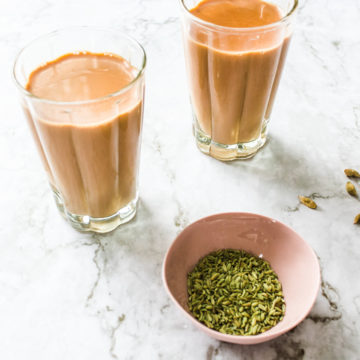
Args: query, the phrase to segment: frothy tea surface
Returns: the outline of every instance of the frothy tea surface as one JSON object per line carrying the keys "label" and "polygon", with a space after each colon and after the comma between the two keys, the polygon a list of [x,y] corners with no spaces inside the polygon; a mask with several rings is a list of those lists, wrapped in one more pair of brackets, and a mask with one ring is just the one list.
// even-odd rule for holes
{"label": "frothy tea surface", "polygon": [[267,2],[259,0],[203,0],[195,7],[191,9],[191,13],[205,21],[210,22],[217,25],[231,27],[254,27],[266,25],[273,23],[281,19],[282,16],[279,8]]}
{"label": "frothy tea surface", "polygon": [[87,52],[82,52],[77,54],[67,54],[38,68],[30,75],[28,83],[26,87],[28,91],[41,98],[52,100],[65,102],[90,100],[102,97],[117,92],[130,83],[136,75],[137,71],[130,63],[123,58],[113,54],[98,54]]}

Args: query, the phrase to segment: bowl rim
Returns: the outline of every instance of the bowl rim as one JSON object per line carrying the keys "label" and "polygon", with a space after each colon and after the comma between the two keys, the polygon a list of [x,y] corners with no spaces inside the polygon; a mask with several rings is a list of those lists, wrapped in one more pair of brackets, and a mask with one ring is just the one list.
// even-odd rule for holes
{"label": "bowl rim", "polygon": [[[308,316],[314,305],[318,295],[321,283],[321,271],[318,258],[315,252],[309,244],[294,230],[282,222],[272,218],[259,214],[247,212],[225,212],[207,216],[199,219],[185,227],[175,238],[169,247],[165,255],[162,266],[162,278],[163,284],[167,293],[172,300],[188,319],[194,323],[199,328],[212,337],[222,341],[240,344],[247,344],[249,345],[263,342],[271,340],[289,331],[298,325]],[[311,255],[317,268],[316,275],[318,276],[316,290],[312,296],[311,305],[307,311],[292,324],[270,334],[266,330],[263,334],[245,336],[241,335],[235,335],[225,334],[209,328],[200,322],[188,312],[184,308],[177,300],[172,293],[168,285],[165,270],[169,256],[175,244],[185,231],[191,227],[193,227],[202,222],[213,218],[226,217],[231,215],[244,216],[249,216],[273,222],[283,226],[288,230],[295,234],[303,243]],[[276,325],[271,329],[276,329],[277,325]]]}

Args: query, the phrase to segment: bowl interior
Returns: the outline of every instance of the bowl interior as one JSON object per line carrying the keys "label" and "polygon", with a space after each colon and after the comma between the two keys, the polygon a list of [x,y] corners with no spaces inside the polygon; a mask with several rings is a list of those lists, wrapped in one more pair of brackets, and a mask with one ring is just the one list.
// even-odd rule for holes
{"label": "bowl interior", "polygon": [[187,227],[174,241],[167,254],[164,263],[164,281],[170,295],[177,304],[190,315],[187,303],[187,275],[200,259],[212,251],[225,248],[240,249],[261,257],[268,261],[273,269],[277,274],[282,285],[286,306],[286,312],[283,320],[273,328],[260,335],[243,337],[228,335],[224,335],[209,329],[191,317],[195,322],[212,336],[226,341],[237,342],[234,338],[248,339],[247,343],[252,343],[269,340],[287,331],[302,321],[312,308],[318,292],[320,283],[320,272],[317,257],[309,245],[295,232],[280,222],[260,215],[244,213],[225,213],[211,216],[200,220]]}

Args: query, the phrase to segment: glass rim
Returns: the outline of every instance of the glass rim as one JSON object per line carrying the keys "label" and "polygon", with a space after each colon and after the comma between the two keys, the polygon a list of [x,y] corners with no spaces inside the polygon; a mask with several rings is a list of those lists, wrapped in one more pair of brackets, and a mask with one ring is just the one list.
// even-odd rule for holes
{"label": "glass rim", "polygon": [[[20,91],[26,96],[34,100],[48,104],[59,105],[82,105],[95,103],[103,101],[117,96],[129,89],[134,84],[143,76],[146,67],[147,61],[146,53],[144,48],[137,40],[121,31],[114,29],[101,27],[83,26],[75,26],[73,27],[62,28],[42,35],[32,40],[22,47],[15,57],[12,74],[13,80]],[[60,101],[48,99],[37,96],[25,88],[20,82],[17,75],[17,69],[18,63],[24,51],[37,42],[44,39],[66,31],[94,31],[111,33],[122,36],[122,37],[136,45],[140,49],[143,58],[141,66],[135,78],[125,86],[116,91],[94,99],[71,101]],[[114,52],[114,54],[121,56],[121,55]]]}
{"label": "glass rim", "polygon": [[250,32],[264,30],[277,26],[287,21],[294,13],[297,8],[299,0],[292,0],[293,5],[289,11],[280,19],[276,21],[269,24],[259,26],[251,27],[235,27],[219,25],[210,22],[202,19],[198,17],[191,13],[189,8],[185,4],[185,0],[179,0],[184,13],[188,15],[191,19],[204,26],[213,28],[219,30],[237,32],[241,31],[242,32]]}

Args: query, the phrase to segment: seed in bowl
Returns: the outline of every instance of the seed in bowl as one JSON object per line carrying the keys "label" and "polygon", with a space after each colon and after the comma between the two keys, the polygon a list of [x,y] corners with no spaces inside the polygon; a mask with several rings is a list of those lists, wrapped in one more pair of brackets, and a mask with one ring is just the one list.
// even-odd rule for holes
{"label": "seed in bowl", "polygon": [[195,267],[188,275],[187,283],[188,291],[188,308],[195,318],[210,328],[225,334],[236,335],[257,335],[270,329],[283,319],[285,312],[285,303],[282,291],[282,287],[275,272],[271,268],[267,261],[241,250],[223,249],[211,253],[200,260]]}

